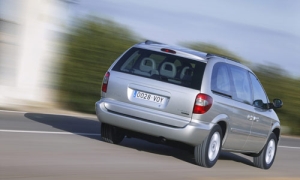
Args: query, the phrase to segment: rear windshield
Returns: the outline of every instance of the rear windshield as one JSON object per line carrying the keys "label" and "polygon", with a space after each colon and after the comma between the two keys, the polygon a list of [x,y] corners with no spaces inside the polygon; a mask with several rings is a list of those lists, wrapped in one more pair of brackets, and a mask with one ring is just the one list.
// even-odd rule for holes
{"label": "rear windshield", "polygon": [[178,85],[195,89],[200,90],[201,83],[206,63],[177,56],[160,52],[143,49],[137,48],[131,48],[117,63],[113,68],[114,71],[117,71],[144,77]]}

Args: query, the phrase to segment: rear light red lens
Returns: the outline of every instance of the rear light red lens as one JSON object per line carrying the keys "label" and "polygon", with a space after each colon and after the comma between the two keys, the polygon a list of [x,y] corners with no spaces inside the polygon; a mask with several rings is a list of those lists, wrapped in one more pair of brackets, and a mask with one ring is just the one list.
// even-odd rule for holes
{"label": "rear light red lens", "polygon": [[162,48],[161,51],[170,53],[175,54],[176,54],[176,51],[170,49]]}
{"label": "rear light red lens", "polygon": [[198,114],[203,114],[205,113],[211,108],[213,101],[212,97],[208,96],[210,95],[202,94],[201,93],[197,95],[194,106],[193,113]]}
{"label": "rear light red lens", "polygon": [[102,92],[106,92],[107,90],[108,84],[110,73],[108,72],[107,71],[103,79],[102,88]]}

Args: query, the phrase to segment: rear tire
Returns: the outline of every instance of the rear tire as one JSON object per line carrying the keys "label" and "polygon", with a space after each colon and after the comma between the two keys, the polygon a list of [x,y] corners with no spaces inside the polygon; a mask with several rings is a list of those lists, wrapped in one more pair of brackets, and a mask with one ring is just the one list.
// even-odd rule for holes
{"label": "rear tire", "polygon": [[253,157],[253,161],[254,165],[255,166],[262,169],[269,169],[272,165],[275,159],[276,154],[277,150],[277,146],[278,142],[276,135],[273,133],[271,133],[268,139],[266,144],[262,150],[258,155],[259,156]]}
{"label": "rear tire", "polygon": [[212,129],[210,133],[204,141],[199,145],[195,147],[194,151],[194,155],[196,164],[201,166],[204,167],[210,168],[214,166],[217,161],[218,160],[221,148],[222,140],[222,130],[220,126],[219,125],[215,125]]}
{"label": "rear tire", "polygon": [[101,136],[103,141],[114,144],[118,144],[119,143],[124,139],[125,135],[122,129],[116,127],[108,124],[102,123],[101,126]]}

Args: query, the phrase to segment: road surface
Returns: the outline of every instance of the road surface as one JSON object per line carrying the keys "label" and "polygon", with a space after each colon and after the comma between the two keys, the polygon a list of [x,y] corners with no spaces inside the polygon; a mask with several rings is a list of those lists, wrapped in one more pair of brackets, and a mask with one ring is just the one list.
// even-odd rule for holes
{"label": "road surface", "polygon": [[95,116],[88,117],[35,113],[0,111],[0,180],[10,179],[35,180],[63,179],[82,180],[95,179],[99,180],[104,179],[143,180],[141,179],[154,180],[169,179],[176,180],[189,179],[193,180],[202,179],[231,179],[247,180],[254,179],[277,180],[293,180],[300,179],[300,139],[291,137],[282,137],[279,146],[276,159],[270,170],[264,170],[253,167],[252,158],[239,154],[222,152],[220,158],[215,166],[209,169],[197,166],[194,162],[193,155],[186,151],[162,145],[153,144],[148,142],[136,139],[126,139],[119,145],[113,145],[101,141],[99,131],[100,125]]}

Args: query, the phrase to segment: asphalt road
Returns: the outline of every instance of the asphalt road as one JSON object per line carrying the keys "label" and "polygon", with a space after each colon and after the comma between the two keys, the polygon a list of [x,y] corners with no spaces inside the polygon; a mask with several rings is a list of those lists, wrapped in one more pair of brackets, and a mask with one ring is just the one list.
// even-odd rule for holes
{"label": "asphalt road", "polygon": [[276,159],[271,169],[267,170],[263,170],[253,167],[252,158],[239,154],[222,152],[219,160],[215,166],[209,169],[200,167],[194,164],[193,155],[187,151],[161,145],[154,144],[144,141],[136,139],[126,139],[119,145],[113,145],[101,141],[99,131],[100,125],[95,116],[87,117],[80,117],[61,115],[54,115],[35,113],[12,112],[0,111],[0,180],[12,179],[33,180],[63,179],[82,180],[95,179],[99,180],[104,179],[125,179],[123,180],[142,179],[156,180],[167,179],[189,179],[193,180],[200,179],[234,179],[245,180],[252,179],[279,180],[284,179],[291,180],[300,179],[300,138],[282,137],[279,146]]}

